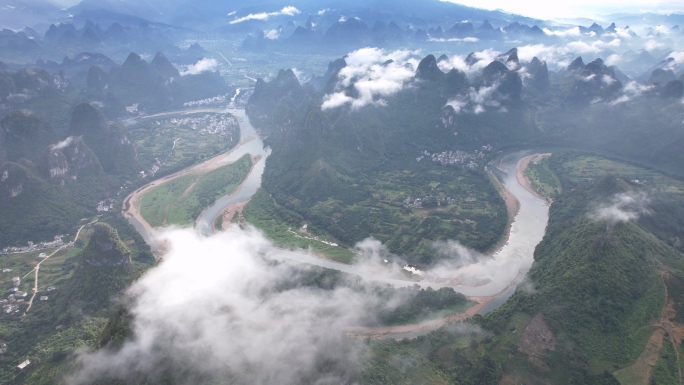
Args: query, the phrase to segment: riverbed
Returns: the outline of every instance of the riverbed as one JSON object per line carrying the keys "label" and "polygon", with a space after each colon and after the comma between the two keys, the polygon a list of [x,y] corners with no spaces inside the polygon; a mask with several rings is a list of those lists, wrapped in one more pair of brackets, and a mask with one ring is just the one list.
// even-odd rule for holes
{"label": "riverbed", "polygon": [[[482,256],[477,262],[455,269],[441,268],[425,272],[424,276],[429,278],[418,281],[406,279],[401,270],[378,265],[360,264],[350,265],[320,258],[304,250],[289,250],[275,249],[270,253],[273,258],[318,266],[360,276],[365,279],[389,284],[399,287],[418,285],[425,288],[430,287],[434,289],[449,287],[470,297],[493,297],[479,312],[484,313],[497,308],[509,298],[532,265],[534,249],[544,236],[549,208],[546,201],[536,196],[522,185],[516,176],[520,161],[531,151],[519,151],[501,156],[492,170],[505,187],[519,201],[519,209],[512,222],[507,242],[491,256]],[[248,201],[260,187],[266,161],[270,152],[250,122],[243,108],[229,108],[223,112],[232,113],[240,123],[241,143],[228,153],[211,160],[216,163],[231,163],[248,154],[259,159],[246,179],[233,194],[221,198],[205,209],[197,219],[195,225],[198,231],[205,235],[213,233],[213,219],[230,205]],[[153,229],[128,212],[127,218],[154,248],[158,248]],[[474,284],[460,284],[460,282],[474,282],[478,283]]]}
{"label": "riverbed", "polygon": [[262,140],[250,122],[246,114],[244,109],[229,108],[226,112],[230,113],[238,119],[241,133],[241,144],[224,157],[220,162],[231,163],[236,161],[246,154],[259,158],[246,179],[233,194],[220,198],[202,212],[196,221],[195,227],[204,235],[210,235],[213,231],[213,220],[218,215],[226,208],[232,204],[245,202],[251,198],[257,191],[261,185],[262,177],[265,167],[266,159],[270,153],[270,148],[265,148]]}

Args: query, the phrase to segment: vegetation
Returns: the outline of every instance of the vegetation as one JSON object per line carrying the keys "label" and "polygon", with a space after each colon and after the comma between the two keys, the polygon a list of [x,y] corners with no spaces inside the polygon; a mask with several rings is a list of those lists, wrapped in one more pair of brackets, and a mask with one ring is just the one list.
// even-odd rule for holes
{"label": "vegetation", "polygon": [[528,177],[534,190],[547,199],[552,199],[561,193],[561,186],[560,182],[553,172],[549,169],[547,156],[540,159],[536,159],[529,164],[525,172],[526,177]]}
{"label": "vegetation", "polygon": [[[157,166],[158,170],[152,174],[161,175],[171,170],[176,171],[189,166],[194,163],[229,149],[237,144],[240,139],[239,129],[233,117],[227,114],[198,113],[194,114],[173,114],[160,117],[151,117],[142,119],[128,127],[136,147],[140,163],[147,174]],[[213,131],[208,129],[214,127]]]}
{"label": "vegetation", "polygon": [[22,190],[20,194],[9,199],[0,199],[0,207],[2,211],[0,218],[0,248],[25,245],[29,240],[35,243],[52,240],[55,235],[74,232],[82,218],[94,215],[98,202],[105,197],[108,180],[103,176],[83,176],[74,183],[70,183],[63,186],[46,181],[38,171],[28,165],[24,166],[7,162],[0,167],[4,171],[6,167],[11,168],[18,175],[22,176]]}
{"label": "vegetation", "polygon": [[[418,133],[419,127],[432,127],[435,123],[426,111],[433,111],[435,100],[427,93],[406,111],[399,108],[407,105],[405,100],[398,101],[386,109],[369,108],[355,111],[322,112],[318,106],[311,106],[303,96],[298,110],[295,100],[284,99],[274,112],[279,118],[274,128],[284,127],[269,137],[273,150],[264,174],[263,188],[282,206],[300,215],[313,225],[326,231],[346,246],[351,246],[369,236],[373,236],[386,244],[392,252],[403,255],[414,263],[433,263],[436,257],[431,245],[438,239],[457,239],[467,246],[483,251],[495,245],[505,228],[507,220],[505,205],[483,169],[484,158],[478,167],[468,167],[462,164],[445,165],[426,159],[418,160],[423,151],[447,150],[453,133],[439,130],[429,137]],[[422,200],[422,207],[415,208],[415,198]],[[284,83],[275,79],[275,92]],[[453,199],[453,203],[446,204],[447,197]],[[298,119],[298,124],[288,123]]]}
{"label": "vegetation", "polygon": [[646,193],[650,201],[648,206],[649,214],[640,216],[638,224],[681,252],[684,252],[684,208],[684,183],[680,180],[648,167],[636,165],[622,161],[579,152],[560,152],[549,159],[549,167],[560,179],[564,189],[572,189],[596,181],[609,175],[617,177],[634,187],[639,188]]}
{"label": "vegetation", "polygon": [[234,163],[222,167],[205,174],[188,174],[165,183],[153,189],[144,195],[142,199],[140,211],[145,220],[153,226],[179,225],[183,226],[194,222],[204,208],[208,207],[217,199],[233,192],[246,177],[252,165],[249,155],[245,155]]}
{"label": "vegetation", "polygon": [[[679,269],[683,259],[679,253],[651,234],[637,223],[619,223],[611,226],[588,218],[593,202],[601,202],[616,194],[638,190],[641,186],[613,177],[596,178],[564,189],[552,206],[546,236],[535,251],[535,263],[529,275],[533,290],[518,290],[510,300],[497,310],[484,316],[476,316],[474,322],[489,332],[487,337],[466,332],[451,334],[444,330],[411,341],[378,343],[374,345],[362,377],[371,383],[381,383],[405,368],[392,357],[413,355],[423,357],[420,366],[412,366],[411,375],[432,378],[446,378],[448,382],[462,384],[500,383],[503,379],[520,383],[589,384],[618,384],[611,372],[632,364],[644,349],[664,305],[663,287],[658,269]],[[653,383],[668,383],[678,373],[672,345],[664,341],[661,357],[652,373]],[[677,308],[681,307],[681,284],[677,275],[667,278],[668,291]],[[533,335],[542,335],[545,340],[535,340]],[[559,178],[566,181],[570,172]]]}
{"label": "vegetation", "polygon": [[465,310],[468,306],[474,303],[471,301],[467,301],[464,295],[457,293],[451,288],[442,288],[435,290],[430,288],[426,289],[397,289],[398,292],[407,291],[411,294],[408,300],[400,306],[391,310],[381,311],[378,317],[379,324],[390,325],[395,325],[408,324],[427,319],[436,318],[447,314]]}
{"label": "vegetation", "polygon": [[[313,225],[309,225],[303,217],[295,212],[277,204],[264,189],[259,189],[244,208],[243,213],[246,222],[251,224],[263,231],[265,235],[277,245],[289,248],[309,248],[339,262],[346,263],[351,263],[355,257],[352,251],[339,246],[332,246],[318,240],[308,239],[304,237],[310,238],[317,237],[321,240],[330,243],[336,241],[326,233]],[[306,223],[306,233],[301,230]]]}
{"label": "vegetation", "polygon": [[[84,346],[97,346],[115,306],[113,300],[135,277],[154,263],[147,246],[136,231],[117,213],[110,213],[101,218],[116,226],[118,231],[108,225],[100,224],[100,235],[94,234],[94,226],[84,228],[74,249],[62,250],[40,265],[39,289],[32,307],[25,317],[20,316],[27,306],[22,305],[19,312],[0,316],[0,344],[7,343],[7,352],[0,356],[0,378],[6,384],[52,384],[67,374],[74,364],[75,352]],[[12,272],[1,275],[1,283],[5,288],[10,281],[8,277],[26,275],[38,261],[37,252],[32,253],[0,255],[0,265],[12,268]],[[93,251],[98,241],[102,244],[112,241],[117,245],[109,251],[117,250],[117,256],[130,253],[131,263],[126,266],[94,266],[86,262],[91,257],[99,258],[102,253]],[[28,275],[22,282],[20,289],[30,292],[29,287],[33,287],[33,275]],[[24,371],[16,371],[16,365],[27,358],[32,362]],[[47,301],[40,301],[39,296],[48,296]],[[47,291],[47,287],[55,287],[53,291]],[[106,258],[103,260],[115,260],[118,258]]]}

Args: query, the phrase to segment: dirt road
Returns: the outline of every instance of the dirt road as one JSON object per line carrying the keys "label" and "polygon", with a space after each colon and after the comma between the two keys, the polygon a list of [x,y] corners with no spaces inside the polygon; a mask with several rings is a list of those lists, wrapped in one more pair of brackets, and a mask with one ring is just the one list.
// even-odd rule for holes
{"label": "dirt road", "polygon": [[[38,278],[40,265],[46,261],[58,252],[68,247],[68,243],[67,245],[62,246],[46,257],[37,264],[32,272],[35,272],[33,294],[28,303],[28,306],[23,315],[25,316],[28,312],[32,306],[35,297],[38,291]],[[94,220],[81,226],[78,230],[74,238],[73,242],[76,242],[79,236],[81,231],[84,227],[93,223],[97,222],[98,218]],[[26,276],[31,273],[30,271]]]}

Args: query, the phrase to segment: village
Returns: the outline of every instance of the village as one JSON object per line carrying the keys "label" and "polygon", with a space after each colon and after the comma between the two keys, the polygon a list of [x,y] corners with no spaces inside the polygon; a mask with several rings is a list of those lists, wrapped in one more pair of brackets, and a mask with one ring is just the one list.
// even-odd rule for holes
{"label": "village", "polygon": [[21,253],[40,250],[60,247],[65,245],[62,239],[63,235],[56,235],[52,241],[42,242],[35,244],[33,242],[29,241],[26,246],[6,247],[0,250],[0,254]]}
{"label": "village", "polygon": [[421,198],[414,198],[408,197],[404,199],[403,204],[407,207],[412,207],[421,209],[424,208],[430,208],[437,207],[446,206],[454,204],[455,200],[450,197],[443,197],[439,196],[435,197],[429,194]]}
{"label": "village", "polygon": [[182,105],[185,107],[197,107],[213,105],[219,104],[223,105],[229,97],[226,93],[225,95],[221,95],[213,97],[194,101],[186,102]]}
{"label": "village", "polygon": [[207,114],[200,117],[194,117],[172,118],[168,120],[156,121],[156,125],[160,126],[160,125],[169,123],[174,125],[187,127],[193,130],[197,130],[200,134],[223,135],[232,134],[238,130],[238,123],[235,118],[229,115],[219,114]]}
{"label": "village", "polygon": [[96,211],[99,212],[106,212],[113,211],[114,209],[114,200],[110,198],[104,200],[99,202],[97,208],[96,206]]}
{"label": "village", "polygon": [[[28,292],[22,291],[19,288],[21,284],[21,279],[18,275],[12,278],[12,284],[7,293],[9,293],[8,298],[0,300],[0,307],[2,308],[2,312],[6,314],[18,313],[20,306],[24,305],[29,294]],[[47,295],[39,296],[39,300],[46,301],[50,298]],[[54,286],[50,286],[46,289],[48,293],[57,289]],[[11,271],[10,269],[3,269],[3,273]]]}
{"label": "village", "polygon": [[488,144],[481,147],[481,150],[477,150],[473,153],[469,153],[465,151],[458,150],[454,151],[446,151],[439,153],[434,153],[432,154],[426,150],[421,153],[423,154],[415,159],[419,162],[425,159],[440,163],[442,165],[464,164],[471,169],[475,169],[479,167],[479,164],[474,160],[479,160],[484,158],[486,154],[492,151],[492,146]]}

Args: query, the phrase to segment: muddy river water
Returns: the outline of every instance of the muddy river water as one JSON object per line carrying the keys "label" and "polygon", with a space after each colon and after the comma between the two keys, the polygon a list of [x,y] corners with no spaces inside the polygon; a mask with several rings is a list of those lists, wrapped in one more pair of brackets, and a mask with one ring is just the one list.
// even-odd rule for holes
{"label": "muddy river water", "polygon": [[[512,223],[507,243],[492,256],[484,257],[472,264],[451,271],[442,269],[438,272],[426,272],[425,277],[432,277],[418,281],[410,280],[399,271],[381,266],[360,264],[349,265],[317,257],[305,251],[294,251],[273,249],[271,256],[278,259],[295,261],[358,275],[369,280],[387,283],[397,286],[410,286],[415,284],[436,289],[443,287],[449,287],[468,296],[494,297],[479,313],[485,313],[495,309],[505,302],[513,293],[517,285],[524,280],[525,275],[532,265],[534,249],[543,238],[547,224],[549,208],[545,201],[535,196],[521,185],[516,176],[516,171],[519,161],[531,151],[518,151],[501,156],[496,164],[490,165],[491,170],[510,193],[516,197],[519,203],[519,209]],[[219,199],[203,211],[196,221],[196,228],[203,234],[208,235],[212,233],[212,223],[215,217],[231,204],[244,202],[250,199],[261,185],[266,160],[271,149],[265,148],[261,139],[246,115],[244,109],[228,108],[226,112],[233,114],[240,122],[242,140],[240,145],[227,154],[221,161],[228,163],[233,162],[246,154],[259,158],[248,177],[234,194]],[[134,218],[127,217],[153,249],[157,249],[158,245],[149,230]],[[455,277],[477,277],[477,284],[463,284],[469,280],[449,279],[450,273]]]}

